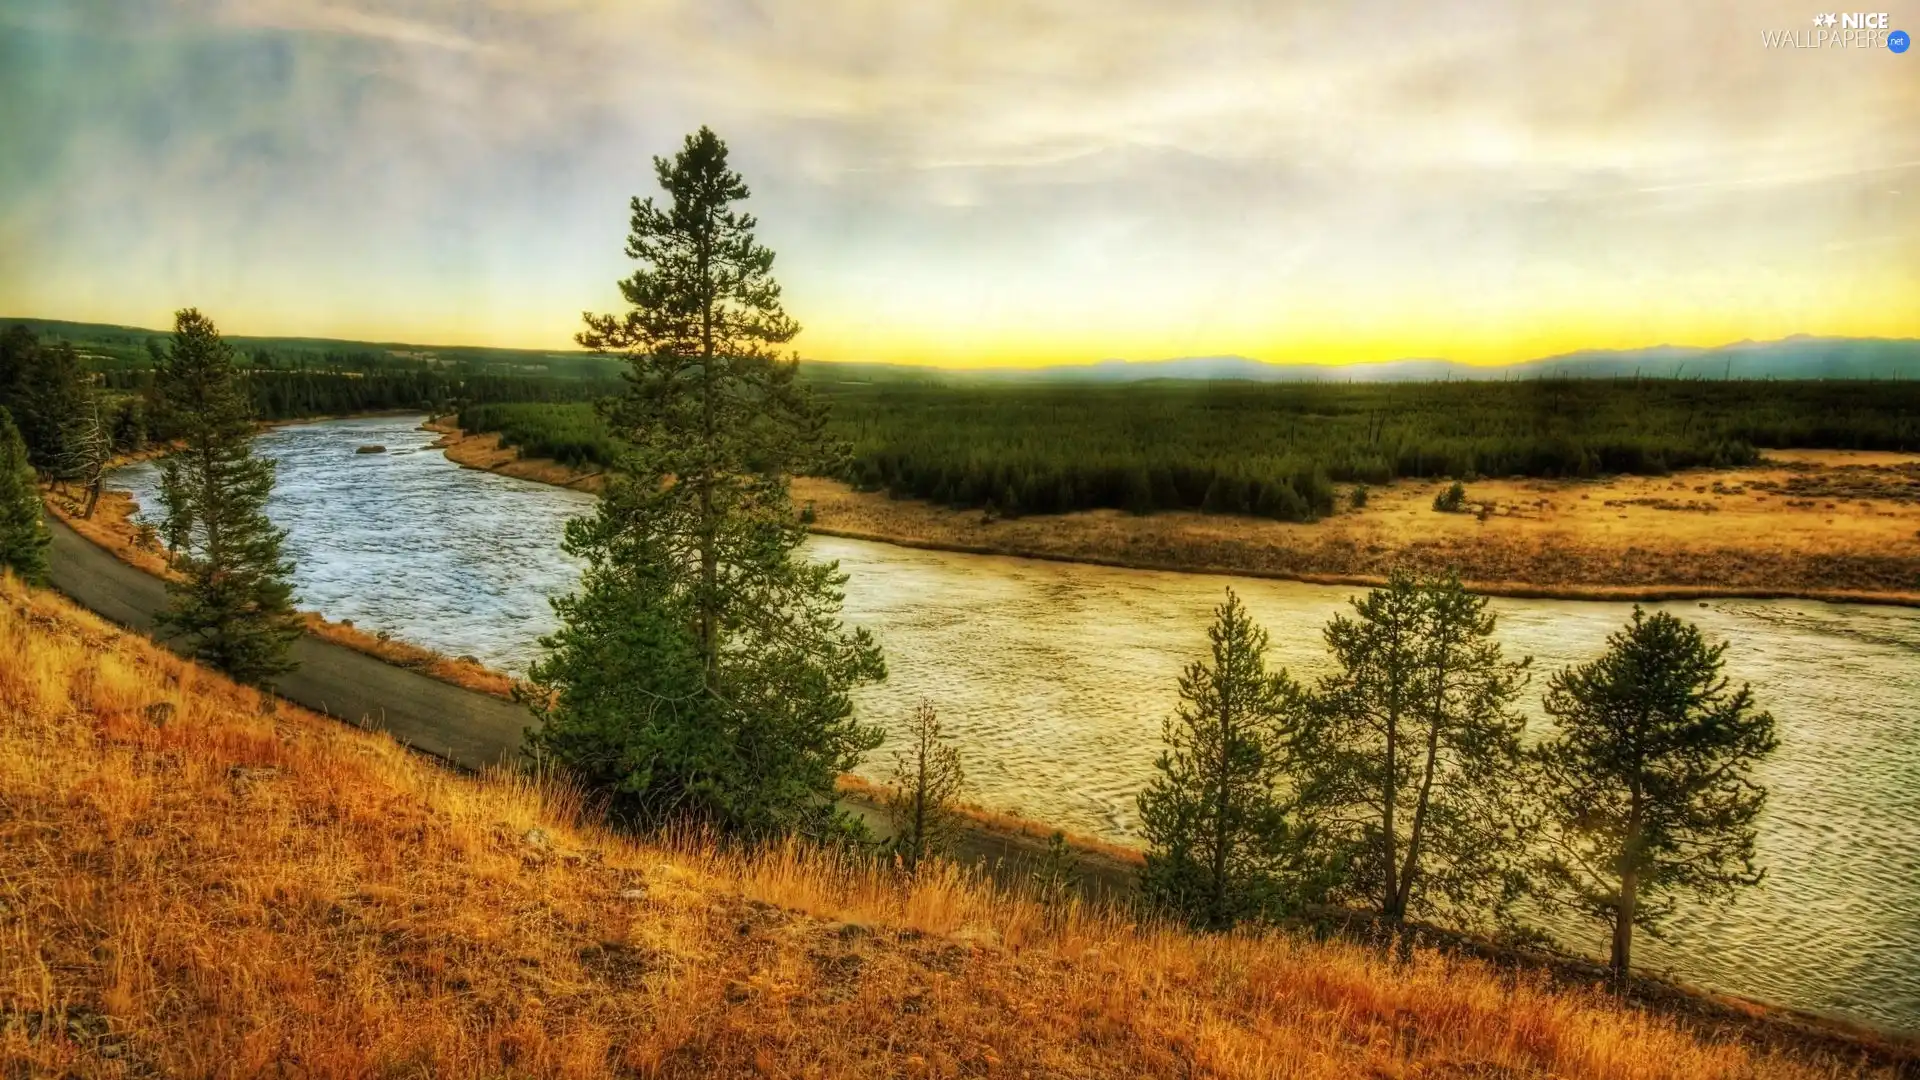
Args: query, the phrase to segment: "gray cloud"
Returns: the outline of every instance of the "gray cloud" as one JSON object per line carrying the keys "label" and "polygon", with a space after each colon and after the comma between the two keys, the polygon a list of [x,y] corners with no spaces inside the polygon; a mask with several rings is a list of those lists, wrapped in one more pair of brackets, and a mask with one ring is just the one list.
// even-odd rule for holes
{"label": "gray cloud", "polygon": [[579,307],[609,303],[627,194],[652,186],[649,159],[704,121],[729,138],[810,324],[829,343],[887,324],[890,340],[910,338],[915,319],[1012,335],[1084,320],[1091,356],[1125,351],[1098,338],[1102,311],[1162,304],[1168,322],[1219,320],[1218,296],[1270,305],[1435,303],[1448,288],[1508,289],[1521,309],[1532,289],[1546,321],[1582,290],[1617,305],[1661,304],[1662,280],[1724,272],[1726,310],[1757,309],[1786,285],[1742,285],[1750,271],[1838,282],[1920,276],[1912,250],[1879,239],[1920,233],[1915,201],[1893,196],[1920,157],[1920,81],[1900,58],[1856,52],[1788,53],[1761,48],[1761,30],[1798,27],[1806,13],[1784,2],[1372,2],[1344,5],[1086,0],[762,3],[745,0],[654,0],[613,6],[560,0],[89,0],[64,7],[0,0],[9,35],[0,114],[27,152],[0,166],[0,240],[34,275],[7,268],[0,308],[74,313],[224,303],[258,318],[349,324],[559,343]]}

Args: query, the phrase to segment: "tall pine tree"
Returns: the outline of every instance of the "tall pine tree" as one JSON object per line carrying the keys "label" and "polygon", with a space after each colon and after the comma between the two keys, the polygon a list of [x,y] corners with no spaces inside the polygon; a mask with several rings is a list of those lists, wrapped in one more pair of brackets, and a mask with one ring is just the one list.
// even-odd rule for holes
{"label": "tall pine tree", "polygon": [[1202,928],[1223,929],[1287,903],[1292,898],[1288,877],[1297,840],[1289,826],[1287,807],[1291,742],[1301,715],[1302,694],[1284,672],[1268,673],[1264,657],[1269,640],[1230,588],[1209,630],[1211,660],[1190,663],[1179,680],[1180,706],[1162,727],[1165,747],[1155,764],[1158,774],[1138,798],[1143,830],[1150,846],[1142,874],[1142,894],[1149,903]]}
{"label": "tall pine tree", "polygon": [[44,580],[47,568],[46,553],[50,538],[42,519],[41,502],[34,471],[28,461],[25,445],[7,409],[0,407],[0,567],[9,570],[26,581],[38,583]]}
{"label": "tall pine tree", "polygon": [[588,315],[579,342],[590,349],[622,352],[630,363],[625,393],[607,408],[609,426],[627,448],[595,515],[569,524],[565,547],[589,562],[579,593],[555,603],[563,627],[546,641],[552,652],[532,673],[540,693],[533,747],[612,796],[615,811],[640,824],[694,819],[735,835],[764,837],[796,831],[821,835],[851,826],[833,807],[835,780],[880,742],[880,732],[853,720],[850,691],[886,673],[879,648],[864,630],[846,631],[840,619],[844,578],[835,564],[810,564],[796,551],[806,535],[789,496],[788,474],[836,453],[823,436],[823,412],[796,381],[797,361],[776,352],[799,331],[781,307],[771,251],[754,240],[755,219],[735,206],[750,194],[714,133],[702,127],[673,159],[654,160],[668,202],[633,199],[627,254],[641,265],[619,286],[630,307],[623,315]]}
{"label": "tall pine tree", "polygon": [[1412,912],[1445,914],[1467,923],[1516,899],[1524,884],[1525,808],[1512,784],[1521,771],[1523,718],[1512,710],[1530,662],[1503,660],[1485,598],[1466,592],[1456,576],[1423,581],[1396,571],[1386,585],[1353,602],[1354,616],[1335,616],[1324,635],[1339,669],[1320,683],[1312,721],[1302,735],[1300,757],[1311,766],[1301,793],[1301,813],[1320,831],[1328,861],[1349,868],[1348,892],[1395,923]]}
{"label": "tall pine tree", "polygon": [[1610,963],[1617,977],[1630,971],[1634,928],[1656,932],[1681,894],[1730,903],[1738,888],[1758,884],[1765,872],[1755,866],[1755,822],[1768,792],[1752,780],[1752,771],[1775,747],[1773,719],[1756,707],[1748,687],[1732,690],[1723,673],[1725,643],[1709,645],[1695,626],[1663,611],[1648,617],[1637,606],[1630,624],[1609,637],[1607,653],[1592,663],[1562,670],[1552,678],[1544,703],[1558,730],[1538,748],[1546,841],[1540,894],[1549,902],[1610,926]]}
{"label": "tall pine tree", "polygon": [[245,682],[264,685],[293,666],[287,651],[301,630],[291,606],[290,563],[281,553],[286,533],[274,527],[264,511],[275,479],[273,462],[253,456],[249,400],[231,350],[208,317],[191,308],[178,312],[172,341],[157,372],[156,383],[167,402],[183,447],[162,463],[163,532],[183,579],[168,583],[172,604],[161,625],[188,640],[194,656]]}

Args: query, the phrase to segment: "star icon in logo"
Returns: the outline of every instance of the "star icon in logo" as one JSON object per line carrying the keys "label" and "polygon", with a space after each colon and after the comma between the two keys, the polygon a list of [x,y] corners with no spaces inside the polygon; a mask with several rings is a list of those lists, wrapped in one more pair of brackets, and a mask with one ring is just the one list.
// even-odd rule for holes
{"label": "star icon in logo", "polygon": [[1836,15],[1829,13],[1824,16],[1825,24],[1829,27],[1835,26],[1836,21]]}

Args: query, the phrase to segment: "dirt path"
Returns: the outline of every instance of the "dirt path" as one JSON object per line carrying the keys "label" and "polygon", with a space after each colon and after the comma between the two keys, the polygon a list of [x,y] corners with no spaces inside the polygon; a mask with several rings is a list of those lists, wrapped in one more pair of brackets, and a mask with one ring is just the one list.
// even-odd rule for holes
{"label": "dirt path", "polygon": [[[300,666],[279,682],[279,693],[293,702],[360,726],[385,731],[404,744],[440,757],[464,768],[476,770],[516,759],[529,715],[525,708],[494,697],[466,690],[378,660],[355,650],[304,635],[293,644],[292,656]],[[140,632],[153,633],[156,615],[167,607],[165,585],[159,579],[118,559],[55,518],[48,519],[54,542],[50,553],[50,581],[61,592],[105,618]]]}

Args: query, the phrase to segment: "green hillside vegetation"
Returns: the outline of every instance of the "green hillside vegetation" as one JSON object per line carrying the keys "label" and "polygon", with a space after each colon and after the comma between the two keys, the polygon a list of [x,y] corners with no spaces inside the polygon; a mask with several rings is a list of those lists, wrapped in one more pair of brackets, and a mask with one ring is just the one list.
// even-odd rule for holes
{"label": "green hillside vegetation", "polygon": [[[435,371],[460,376],[493,375],[539,376],[574,379],[611,379],[622,369],[622,361],[578,350],[538,350],[467,346],[435,346],[292,337],[254,337],[231,335],[225,337],[252,370],[395,372]],[[152,367],[149,342],[165,342],[166,331],[39,319],[6,319],[7,325],[24,325],[41,337],[69,341],[96,371],[144,370]]]}
{"label": "green hillside vegetation", "polygon": [[[1385,484],[1401,478],[1586,477],[1608,474],[1660,475],[1681,468],[1751,464],[1762,447],[1920,450],[1920,383],[1850,381],[1754,382],[1635,379],[1350,385],[1156,382],[1114,386],[954,386],[814,381],[818,395],[831,405],[832,426],[854,451],[844,479],[863,489],[1013,515],[1111,507],[1140,513],[1179,508],[1305,521],[1333,512],[1335,483]],[[464,409],[460,425],[470,431],[497,431],[526,454],[580,465],[610,466],[617,451],[590,404],[494,405]]]}
{"label": "green hillside vegetation", "polygon": [[[426,350],[400,355],[357,343],[241,338],[253,347],[234,349],[251,418],[270,421],[393,410],[442,413],[469,403],[499,401],[560,402],[595,400],[614,392],[621,385],[604,362],[580,363],[582,356],[562,357],[572,375],[545,373],[523,353],[512,350],[465,350],[476,356],[444,360]],[[113,450],[129,453],[178,436],[179,418],[169,412],[154,384],[165,337],[145,330],[26,320],[5,324],[0,360],[0,404],[13,404],[34,463],[42,472],[69,471],[73,440],[91,425],[102,426]]]}
{"label": "green hillside vegetation", "polygon": [[612,466],[618,457],[618,445],[593,403],[544,404],[518,403],[478,403],[459,410],[458,425],[469,432],[499,432],[503,445],[518,448],[523,456],[554,459],[575,468]]}

